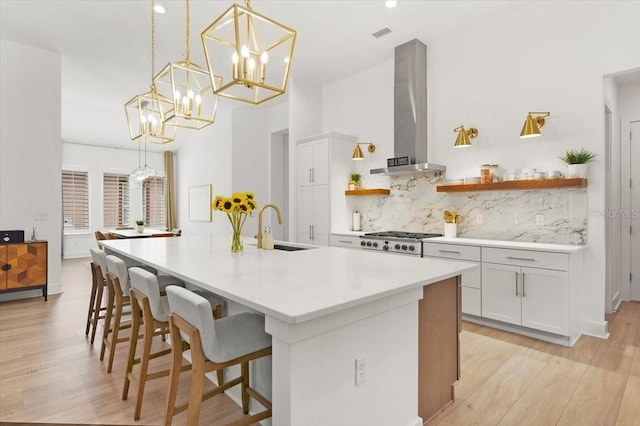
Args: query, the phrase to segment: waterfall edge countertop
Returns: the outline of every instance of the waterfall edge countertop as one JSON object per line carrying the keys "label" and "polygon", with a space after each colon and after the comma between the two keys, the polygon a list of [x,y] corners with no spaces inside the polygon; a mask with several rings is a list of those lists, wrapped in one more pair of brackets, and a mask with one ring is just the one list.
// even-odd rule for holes
{"label": "waterfall edge countertop", "polygon": [[156,238],[101,241],[106,249],[149,265],[175,277],[290,324],[296,324],[437,282],[477,267],[474,263],[463,263],[437,259],[427,259],[410,256],[391,256],[381,253],[325,247],[308,246],[292,243],[284,244],[310,248],[308,250],[288,251],[257,249],[255,239],[245,238],[243,253],[230,253],[230,236],[183,236],[178,238]]}

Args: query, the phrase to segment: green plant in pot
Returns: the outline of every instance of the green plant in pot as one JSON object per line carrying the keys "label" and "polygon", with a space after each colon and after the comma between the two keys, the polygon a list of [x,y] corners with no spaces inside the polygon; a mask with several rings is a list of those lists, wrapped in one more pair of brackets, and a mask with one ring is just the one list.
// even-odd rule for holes
{"label": "green plant in pot", "polygon": [[560,159],[568,165],[567,176],[569,178],[587,178],[587,164],[595,160],[595,154],[583,148],[579,150],[575,149],[571,149],[565,152],[565,153]]}
{"label": "green plant in pot", "polygon": [[136,220],[137,230],[140,233],[144,231],[144,220]]}
{"label": "green plant in pot", "polygon": [[349,184],[354,186],[354,189],[362,187],[361,186],[361,175],[358,173],[352,173],[351,175],[351,179],[349,183]]}

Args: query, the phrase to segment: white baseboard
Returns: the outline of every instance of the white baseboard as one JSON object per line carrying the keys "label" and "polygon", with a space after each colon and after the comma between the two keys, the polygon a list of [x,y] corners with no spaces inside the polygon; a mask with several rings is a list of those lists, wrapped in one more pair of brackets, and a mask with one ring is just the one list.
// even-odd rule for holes
{"label": "white baseboard", "polygon": [[416,417],[415,419],[408,423],[407,422],[407,426],[423,426],[423,419],[420,417]]}
{"label": "white baseboard", "polygon": [[584,321],[582,325],[582,334],[604,339],[608,339],[609,335],[608,328],[608,322],[606,321],[599,322],[591,321]]}

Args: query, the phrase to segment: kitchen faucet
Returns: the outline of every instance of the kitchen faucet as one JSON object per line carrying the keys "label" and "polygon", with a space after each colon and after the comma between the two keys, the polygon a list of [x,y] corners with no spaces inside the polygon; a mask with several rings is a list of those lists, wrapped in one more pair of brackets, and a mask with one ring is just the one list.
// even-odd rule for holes
{"label": "kitchen faucet", "polygon": [[257,244],[257,248],[263,248],[262,243],[263,236],[262,229],[262,215],[265,209],[269,207],[273,208],[276,211],[279,224],[282,224],[282,217],[280,209],[274,204],[270,203],[263,206],[259,212],[258,219],[258,225]]}

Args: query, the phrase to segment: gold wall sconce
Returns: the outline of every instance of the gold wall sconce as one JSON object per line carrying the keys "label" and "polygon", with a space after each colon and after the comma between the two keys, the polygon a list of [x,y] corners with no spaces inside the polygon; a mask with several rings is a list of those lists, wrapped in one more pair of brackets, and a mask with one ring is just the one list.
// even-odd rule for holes
{"label": "gold wall sconce", "polygon": [[477,137],[479,131],[475,128],[469,128],[466,131],[462,125],[452,131],[459,133],[453,146],[457,148],[463,148],[472,146],[470,139]]}
{"label": "gold wall sconce", "polygon": [[550,116],[550,112],[529,112],[521,131],[520,137],[523,138],[537,137],[541,135],[540,128],[544,126],[545,122],[544,117]]}
{"label": "gold wall sconce", "polygon": [[371,153],[375,152],[375,146],[373,143],[367,142],[363,143],[357,142],[352,156],[352,160],[363,160],[364,156],[362,151],[360,147],[360,145],[368,145],[368,152]]}

